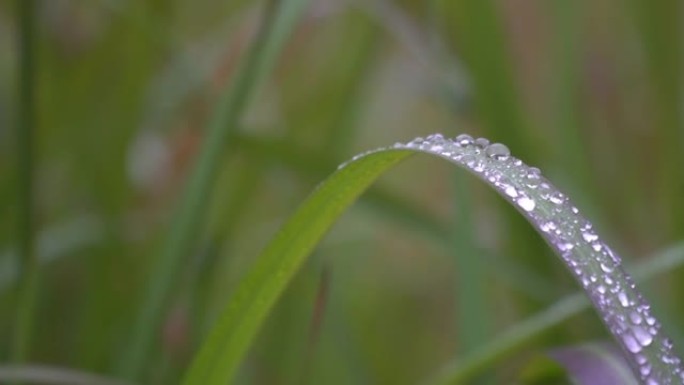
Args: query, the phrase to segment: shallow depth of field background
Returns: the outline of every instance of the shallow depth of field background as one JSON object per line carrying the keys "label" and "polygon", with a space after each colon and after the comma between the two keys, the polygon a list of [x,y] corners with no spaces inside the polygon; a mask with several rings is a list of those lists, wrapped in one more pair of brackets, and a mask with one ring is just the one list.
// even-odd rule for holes
{"label": "shallow depth of field background", "polygon": [[[206,228],[180,280],[146,383],[175,384],[209,326],[258,252],[307,194],[339,164],[359,152],[436,132],[454,136],[463,132],[508,144],[513,154],[538,168],[573,199],[601,234],[631,264],[684,239],[684,6],[680,1],[618,0],[599,1],[493,0],[376,1],[314,0],[226,146],[220,178],[216,183]],[[128,335],[147,276],[155,275],[154,260],[220,90],[225,87],[258,27],[264,1],[46,0],[38,2],[36,149],[36,235],[42,264],[38,307],[30,361],[108,374],[126,352]],[[279,303],[241,370],[240,384],[412,384],[433,372],[445,361],[495,337],[500,331],[578,289],[558,260],[517,213],[480,182],[444,162],[418,156],[385,175],[334,228]],[[16,153],[15,149],[17,33],[14,1],[0,0],[0,361],[7,362],[12,331],[16,215]],[[545,348],[608,338],[597,316],[585,312],[497,367],[486,378],[508,383]],[[684,345],[684,272],[677,269],[642,286],[679,348]]]}

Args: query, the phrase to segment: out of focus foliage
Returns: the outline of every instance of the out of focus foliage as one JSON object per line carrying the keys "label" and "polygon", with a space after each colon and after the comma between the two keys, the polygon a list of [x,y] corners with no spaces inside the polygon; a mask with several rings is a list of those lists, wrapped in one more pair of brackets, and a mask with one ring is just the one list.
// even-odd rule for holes
{"label": "out of focus foliage", "polygon": [[[517,156],[538,167],[576,200],[604,237],[632,261],[684,238],[683,4],[679,1],[411,0],[313,0],[228,143],[210,207],[209,222],[180,280],[147,377],[148,383],[175,384],[235,284],[276,229],[313,187],[340,163],[360,151],[435,132],[451,136],[464,132],[506,143]],[[123,356],[145,282],[155,273],[154,258],[193,162],[216,100],[252,41],[264,7],[264,1],[46,0],[37,1],[35,206],[37,251],[42,262],[35,332],[29,360],[108,374]],[[533,311],[544,308],[576,286],[527,225],[482,186],[431,160],[416,160],[387,176],[340,222],[278,306],[240,375],[243,384],[413,384],[453,356],[464,354]],[[15,141],[18,38],[14,2],[0,0],[0,359],[9,357],[14,307],[17,152]],[[598,318],[589,315],[577,318],[484,377],[508,382],[539,348],[606,337]],[[646,288],[680,347],[684,320],[682,271],[674,271]]]}

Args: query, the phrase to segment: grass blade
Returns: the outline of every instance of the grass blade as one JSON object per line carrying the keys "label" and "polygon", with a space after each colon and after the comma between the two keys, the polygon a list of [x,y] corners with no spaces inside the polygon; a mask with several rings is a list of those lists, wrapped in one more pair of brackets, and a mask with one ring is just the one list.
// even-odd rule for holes
{"label": "grass blade", "polygon": [[623,270],[620,259],[593,231],[589,222],[581,216],[571,202],[535,169],[512,157],[505,146],[461,135],[455,141],[434,135],[426,139],[419,138],[407,144],[398,143],[392,148],[382,149],[357,156],[322,183],[289,220],[264,251],[249,274],[243,279],[186,375],[184,385],[220,385],[230,381],[263,321],[286,286],[310,253],[334,222],[377,177],[413,152],[423,152],[444,158],[469,171],[490,185],[517,208],[522,215],[529,220],[563,261],[586,292],[599,314],[625,354],[625,358],[637,376],[641,365],[648,364],[653,368],[648,377],[640,377],[643,382],[652,379],[662,384],[681,383],[683,374],[681,360],[673,354],[673,348],[650,311],[650,306],[637,290],[630,276]]}
{"label": "grass blade", "polygon": [[391,151],[379,156],[362,158],[337,172],[315,191],[297,213],[296,212],[261,255],[254,268],[238,287],[224,313],[213,328],[188,372],[184,381],[185,385],[203,385],[224,384],[232,378],[243,356],[268,312],[300,266],[337,217],[383,172],[409,155],[411,151]]}
{"label": "grass blade", "polygon": [[234,81],[221,97],[214,115],[209,123],[200,155],[194,170],[191,175],[168,234],[167,240],[160,252],[156,268],[143,299],[141,309],[133,331],[129,349],[119,371],[124,378],[135,379],[140,377],[159,330],[176,279],[182,267],[182,262],[190,253],[195,240],[200,232],[210,194],[230,132],[236,128],[255,89],[272,67],[281,48],[308,0],[291,0],[287,1],[269,1],[261,29],[249,53],[234,76]]}
{"label": "grass blade", "polygon": [[60,385],[134,385],[131,383],[112,379],[93,374],[71,369],[39,365],[15,365],[13,366],[0,366],[0,382],[5,383],[10,383],[16,381],[23,381],[33,383]]}
{"label": "grass blade", "polygon": [[17,306],[12,354],[12,359],[16,362],[22,362],[28,357],[32,331],[38,281],[38,267],[34,247],[34,229],[33,182],[34,166],[33,141],[35,125],[35,73],[36,63],[34,55],[35,11],[35,2],[31,0],[17,0],[19,19],[19,45],[20,51],[18,67],[20,72],[18,85],[19,89],[19,112],[17,130],[18,180],[17,187],[18,213],[17,226],[19,279],[17,287]]}

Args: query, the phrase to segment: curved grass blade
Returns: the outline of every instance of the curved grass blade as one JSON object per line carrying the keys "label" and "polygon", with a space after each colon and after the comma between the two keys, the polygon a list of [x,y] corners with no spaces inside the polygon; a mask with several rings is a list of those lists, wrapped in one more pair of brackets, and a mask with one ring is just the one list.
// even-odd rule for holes
{"label": "curved grass blade", "polygon": [[[674,354],[672,344],[662,332],[660,324],[651,314],[649,305],[636,288],[630,276],[623,270],[620,259],[594,232],[591,224],[579,214],[575,206],[534,168],[511,156],[506,146],[482,138],[475,140],[467,135],[461,135],[454,140],[446,139],[439,134],[424,139],[419,138],[407,144],[397,143],[393,147],[362,154],[345,164],[316,190],[290,219],[267,247],[253,269],[241,283],[190,368],[184,381],[185,385],[217,385],[229,382],[262,322],[287,284],[318,242],[347,207],[382,173],[414,152],[423,152],[446,159],[464,168],[491,186],[518,209],[533,225],[566,265],[587,294],[595,308],[625,354],[625,358],[634,372],[643,382],[654,381],[660,384],[677,384],[684,381],[684,373],[680,359]],[[651,368],[648,374],[641,374],[645,364]]]}
{"label": "curved grass blade", "polygon": [[411,150],[381,152],[374,156],[363,157],[343,168],[333,175],[313,193],[275,237],[260,256],[253,269],[240,284],[217,323],[212,329],[203,346],[188,372],[184,381],[185,385],[203,385],[224,384],[232,378],[237,367],[265,317],[288,283],[312,250],[335,221],[374,180],[386,170],[411,154]]}

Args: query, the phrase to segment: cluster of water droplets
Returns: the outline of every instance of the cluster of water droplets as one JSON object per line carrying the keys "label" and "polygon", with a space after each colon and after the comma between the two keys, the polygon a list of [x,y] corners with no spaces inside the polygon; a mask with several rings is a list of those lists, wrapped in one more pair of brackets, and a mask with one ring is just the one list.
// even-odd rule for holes
{"label": "cluster of water droplets", "polygon": [[[674,354],[672,344],[660,331],[661,325],[652,315],[648,303],[636,289],[631,277],[623,270],[620,258],[603,242],[592,228],[592,224],[579,214],[579,210],[543,176],[538,168],[528,166],[511,155],[509,150],[504,144],[492,143],[484,138],[474,138],[465,134],[450,139],[437,134],[424,138],[417,138],[407,143],[395,143],[394,149],[409,149],[438,155],[462,166],[490,184],[503,196],[515,205],[540,231],[549,244],[557,251],[578,281],[585,289],[604,321],[625,351],[628,360],[645,385],[684,384],[684,372],[680,359]],[[355,159],[369,153],[359,154]]]}

